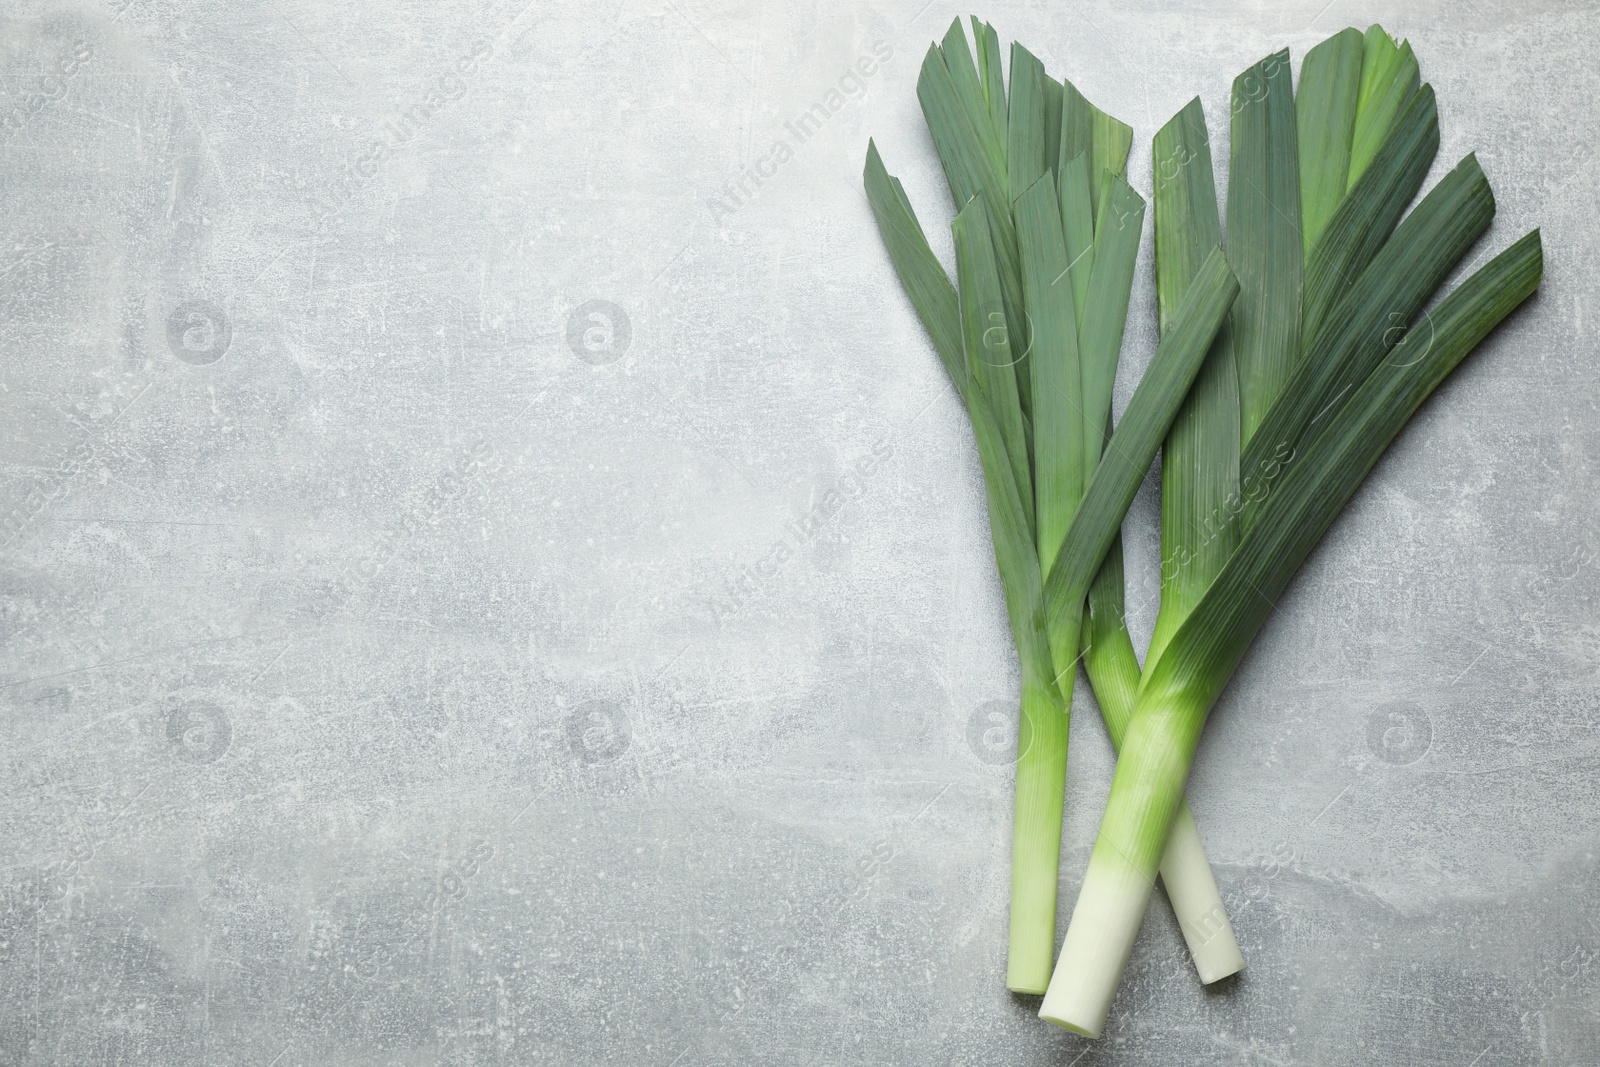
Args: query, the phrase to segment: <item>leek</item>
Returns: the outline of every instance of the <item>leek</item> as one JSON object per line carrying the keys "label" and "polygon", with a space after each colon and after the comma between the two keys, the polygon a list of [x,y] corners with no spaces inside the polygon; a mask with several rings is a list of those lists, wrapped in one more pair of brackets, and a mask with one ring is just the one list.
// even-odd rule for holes
{"label": "leek", "polygon": [[[890,176],[870,142],[864,180],[874,216],[898,275],[969,411],[985,476],[991,531],[1022,677],[1007,984],[1016,991],[1042,993],[1051,977],[1068,724],[1076,655],[1064,660],[1051,653],[1044,618],[1043,576],[1077,524],[1113,540],[1132,495],[1119,486],[1143,471],[1230,304],[1236,284],[1218,252],[1177,339],[1159,350],[1117,433],[1108,436],[1111,399],[1145,204],[1123,179],[1132,129],[1095,108],[1071,84],[1050,80],[1038,60],[1019,45],[1012,46],[1009,97],[1003,96],[994,29],[973,20],[975,62],[959,20],[925,58],[917,90],[955,205],[956,287],[935,259],[898,180]],[[1076,597],[1081,631],[1090,580],[1103,574],[1084,634],[1086,664],[1114,743],[1130,716],[1139,671],[1121,617],[1121,572],[1102,547]],[[1201,958],[1208,944],[1238,954],[1196,832],[1177,846],[1167,884],[1205,981],[1220,975]],[[1128,446],[1147,453],[1142,464],[1115,463],[1096,494],[1083,495],[1106,454],[1122,456]]]}
{"label": "leek", "polygon": [[[1222,561],[1199,551],[1203,568],[1216,568],[1191,586],[1175,581],[1173,617],[1148,655],[1094,849],[1040,1017],[1091,1037],[1100,1034],[1181,804],[1182,791],[1206,716],[1294,573],[1407,419],[1478,341],[1537,287],[1543,269],[1539,231],[1531,232],[1470,277],[1426,316],[1431,340],[1401,362],[1384,358],[1418,321],[1429,298],[1488,225],[1494,207],[1488,184],[1470,155],[1401,222],[1398,216],[1417,188],[1438,143],[1433,94],[1418,82],[1413,54],[1375,26],[1364,36],[1361,68],[1351,62],[1349,31],[1324,44],[1296,103],[1287,98],[1288,55],[1269,56],[1235,81],[1227,240],[1240,285],[1228,336],[1219,342],[1167,441],[1177,492],[1163,502],[1163,536],[1181,543],[1196,536],[1177,520],[1195,515],[1196,500],[1227,480],[1230,437],[1225,383],[1210,379],[1228,342],[1237,361],[1240,497],[1225,536],[1237,541]],[[1157,188],[1158,298],[1162,305],[1163,346],[1170,335],[1164,316],[1173,291],[1162,293],[1164,247],[1189,263],[1212,221],[1200,203],[1206,183],[1197,170],[1169,200]],[[1076,522],[1045,584],[1048,634],[1057,665],[1091,543],[1069,553]],[[1205,141],[1196,103],[1156,153],[1159,183],[1164,150]],[[1296,130],[1297,119],[1335,129]],[[1308,237],[1301,228],[1306,215],[1319,230]]]}

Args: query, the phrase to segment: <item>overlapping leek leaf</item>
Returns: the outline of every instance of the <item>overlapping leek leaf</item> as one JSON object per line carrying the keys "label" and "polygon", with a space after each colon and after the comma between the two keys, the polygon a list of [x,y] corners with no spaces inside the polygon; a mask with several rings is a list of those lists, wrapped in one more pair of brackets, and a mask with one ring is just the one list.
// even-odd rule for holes
{"label": "overlapping leek leaf", "polygon": [[[1289,385],[1244,450],[1241,469],[1250,470],[1297,462],[1297,451],[1325,425],[1328,415],[1346,400],[1372,369],[1404,335],[1406,327],[1459,260],[1489,225],[1494,213],[1494,196],[1474,156],[1469,155],[1409,214],[1343,297],[1333,305]],[[1262,505],[1253,501],[1246,508],[1247,529]],[[1268,483],[1260,499],[1269,499],[1277,487]]]}
{"label": "overlapping leek leaf", "polygon": [[1388,238],[1417,193],[1437,152],[1439,138],[1436,103],[1432,86],[1425,85],[1412,98],[1369,168],[1341,201],[1305,260],[1301,351],[1310,343],[1332,302],[1344,294]]}
{"label": "overlapping leek leaf", "polygon": [[[1186,617],[1237,545],[1240,477],[1240,403],[1238,379],[1230,330],[1222,328],[1165,441],[1162,471],[1161,605],[1146,662],[1157,660],[1171,635]],[[1156,135],[1153,151],[1158,324],[1167,330],[1206,253],[1217,245],[1221,235],[1209,145],[1201,103],[1196,97]]]}
{"label": "overlapping leek leaf", "polygon": [[[985,162],[1003,187],[1006,176],[1006,139],[1002,124],[991,107],[986,82],[976,65],[960,20],[952,22],[941,44],[930,48],[930,56],[937,56],[947,72],[954,93],[971,128],[972,134]],[[958,196],[958,208],[975,190],[963,197],[952,183],[952,192]],[[924,87],[919,79],[919,99]],[[930,121],[930,132],[935,132],[934,127]]]}
{"label": "overlapping leek leaf", "polygon": [[1536,288],[1544,272],[1540,231],[1533,230],[1478,270],[1431,311],[1412,324],[1405,358],[1378,364],[1306,449],[1305,459],[1293,468],[1209,593],[1171,644],[1159,667],[1146,677],[1139,701],[1153,706],[1168,700],[1198,696],[1207,706],[1215,700],[1297,570],[1409,417],[1478,342]]}
{"label": "overlapping leek leaf", "polygon": [[1248,442],[1295,367],[1300,335],[1303,240],[1301,234],[1298,147],[1289,56],[1286,50],[1263,59],[1242,73],[1233,83],[1229,186],[1226,219],[1228,256],[1241,288],[1230,322],[1239,385],[1242,441]]}
{"label": "overlapping leek leaf", "polygon": [[1077,329],[1067,273],[1070,261],[1061,225],[1061,217],[1051,176],[1045,173],[1017,201],[1014,208],[1019,239],[1026,307],[1033,328],[1030,358],[1036,404],[1032,422],[1037,530],[1041,567],[1048,571],[1082,494],[1084,475],[1082,419],[1083,402]]}
{"label": "overlapping leek leaf", "polygon": [[[1010,185],[1010,204],[1020,197],[1046,173],[1053,172],[1056,158],[1046,155],[1047,135],[1048,86],[1054,85],[1039,60],[1018,43],[1013,43],[1011,51],[1007,165]],[[1023,341],[1026,357],[1018,361],[1016,369],[1023,408],[1030,420],[1036,416],[1032,398],[1034,373],[1031,364],[1036,349],[1030,332],[1035,328],[1031,317],[1024,317],[1029,334]]]}
{"label": "overlapping leek leaf", "polygon": [[1077,333],[1083,384],[1083,452],[1089,476],[1104,446],[1136,257],[1143,224],[1145,202],[1123,179],[1109,171],[1102,171],[1099,207],[1096,215],[1089,287]]}
{"label": "overlapping leek leaf", "polygon": [[955,289],[930,247],[900,182],[887,173],[876,145],[869,140],[863,183],[878,227],[899,278],[930,337],[946,371],[965,401],[969,387],[962,342],[958,303]]}
{"label": "overlapping leek leaf", "polygon": [[1011,49],[1007,164],[1011,201],[1017,201],[1048,169],[1053,171],[1056,163],[1055,156],[1047,156],[1046,83],[1051,82],[1041,62],[1019,43],[1013,42]]}
{"label": "overlapping leek leaf", "polygon": [[979,73],[991,123],[996,131],[1002,144],[1006,143],[1008,122],[1007,97],[1001,66],[1001,55],[998,35],[991,24],[981,23],[976,16],[971,16],[970,20],[977,52]]}
{"label": "overlapping leek leaf", "polygon": [[1304,59],[1295,99],[1301,194],[1301,225],[1304,251],[1308,254],[1352,184],[1348,181],[1350,158],[1361,80],[1363,40],[1361,33],[1350,27],[1312,48]]}
{"label": "overlapping leek leaf", "polygon": [[1063,83],[1063,97],[1058,155],[1059,165],[1063,167],[1081,153],[1088,153],[1088,170],[1091,210],[1097,215],[1100,206],[1101,176],[1107,173],[1120,177],[1124,174],[1132,140],[1132,128],[1090,103],[1071,82]]}
{"label": "overlapping leek leaf", "polygon": [[1240,287],[1220,249],[1215,248],[1197,273],[1108,443],[1060,548],[1045,584],[1045,608],[1052,655],[1059,674],[1076,668],[1084,600],[1139,485],[1187,393]]}
{"label": "overlapping leek leaf", "polygon": [[[1019,357],[1011,373],[1019,379],[1019,398],[1026,416],[1031,407],[1026,367],[1027,337],[1015,232],[1009,208],[1011,202],[1006,154],[1005,98],[1002,93],[996,106],[989,95],[995,88],[975,64],[959,19],[954,21],[941,46],[930,47],[918,77],[918,97],[958,212],[980,193],[993,208],[987,214],[999,280],[1007,335]],[[998,52],[993,65],[998,76]],[[987,45],[980,39],[980,50],[987,51]]]}
{"label": "overlapping leek leaf", "polygon": [[1027,432],[1022,418],[1011,338],[1004,313],[996,258],[990,236],[992,229],[984,197],[979,193],[960,211],[952,224],[955,243],[962,336],[967,370],[991,409],[1009,462],[1030,537],[1034,527],[1034,509]]}
{"label": "overlapping leek leaf", "polygon": [[1419,85],[1419,67],[1408,42],[1399,45],[1377,24],[1368,29],[1365,36],[1361,83],[1354,126],[1347,183],[1352,186],[1362,175],[1379,149],[1393,123]]}
{"label": "overlapping leek leaf", "polygon": [[1057,175],[1059,203],[1062,215],[1062,226],[1069,258],[1069,274],[1076,321],[1083,322],[1094,260],[1094,215],[1090,190],[1090,150],[1084,149],[1063,162]]}

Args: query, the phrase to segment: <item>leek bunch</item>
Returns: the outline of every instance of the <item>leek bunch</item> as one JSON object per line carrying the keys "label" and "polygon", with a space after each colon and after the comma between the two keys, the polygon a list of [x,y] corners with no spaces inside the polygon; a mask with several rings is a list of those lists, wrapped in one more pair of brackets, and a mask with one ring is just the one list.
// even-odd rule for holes
{"label": "leek bunch", "polygon": [[[903,189],[869,142],[864,184],[894,267],[970,415],[985,479],[991,531],[1022,676],[1007,983],[1013,991],[1045,992],[1041,1017],[1088,1036],[1098,1036],[1159,874],[1204,982],[1244,966],[1182,792],[1206,716],[1294,573],[1412,413],[1477,343],[1537,287],[1544,267],[1538,230],[1513,243],[1429,310],[1434,294],[1491,223],[1495,201],[1476,159],[1469,154],[1406,215],[1439,149],[1437,104],[1411,49],[1380,29],[1342,31],[1309,51],[1295,87],[1286,50],[1255,63],[1233,82],[1226,234],[1219,218],[1205,118],[1197,97],[1157,133],[1152,149],[1159,346],[1114,431],[1110,404],[1145,204],[1124,179],[1132,133],[1014,43],[1006,85],[995,30],[973,18],[976,60],[959,20],[925,58],[917,92],[955,204],[956,285],[933,255]],[[1119,759],[1094,850],[1052,975],[1068,720],[1078,661],[1083,661]],[[1163,450],[1161,608],[1142,670],[1124,624],[1120,524],[1158,448]]]}

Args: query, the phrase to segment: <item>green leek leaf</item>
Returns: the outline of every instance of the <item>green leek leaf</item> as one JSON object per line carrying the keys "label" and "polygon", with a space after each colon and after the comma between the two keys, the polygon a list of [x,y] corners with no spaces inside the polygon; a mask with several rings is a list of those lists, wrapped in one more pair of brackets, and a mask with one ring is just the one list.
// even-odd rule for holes
{"label": "green leek leaf", "polygon": [[1055,157],[1046,155],[1046,83],[1054,84],[1045,73],[1042,63],[1019,43],[1013,43],[1011,50],[1008,143],[1008,167],[1011,201],[1018,199],[1049,169],[1054,169]]}
{"label": "green leek leaf", "polygon": [[1347,181],[1361,78],[1363,38],[1360,32],[1350,27],[1312,48],[1303,61],[1295,102],[1299,157],[1304,252],[1308,253],[1352,184]]}
{"label": "green leek leaf", "polygon": [[1140,701],[1158,702],[1164,692],[1200,693],[1206,706],[1217,697],[1300,565],[1417,407],[1487,333],[1538,287],[1543,271],[1542,244],[1536,229],[1490,261],[1417,322],[1407,321],[1412,333],[1422,333],[1404,361],[1385,362],[1371,372],[1305,451],[1305,458],[1293,467],[1206,597],[1174,639],[1158,667],[1146,676]]}
{"label": "green leek leaf", "polygon": [[966,365],[956,291],[931,249],[898,180],[887,173],[875,143],[869,143],[863,182],[874,216],[897,273],[935,347],[943,366],[964,399],[969,391],[969,375]]}
{"label": "green leek leaf", "polygon": [[1062,227],[1069,257],[1069,277],[1076,321],[1083,322],[1094,258],[1094,220],[1089,178],[1090,151],[1084,150],[1062,164],[1058,179],[1059,198],[1062,215]]}
{"label": "green leek leaf", "polygon": [[1075,669],[1085,596],[1112,543],[1144,475],[1192,383],[1240,287],[1220,249],[1215,249],[1197,274],[1171,326],[1164,334],[1090,481],[1044,585],[1047,628],[1058,680]]}
{"label": "green leek leaf", "polygon": [[1041,567],[1047,572],[1079,502],[1084,482],[1083,437],[1083,406],[1077,333],[1067,275],[1069,260],[1053,183],[1046,173],[1017,200],[1014,211],[1020,246],[1026,305],[1033,330],[1030,360],[1036,404],[1032,425],[1035,466],[1037,533]]}
{"label": "green leek leaf", "polygon": [[[1407,325],[1493,219],[1493,194],[1474,156],[1469,154],[1405,219],[1347,293],[1333,306],[1292,380],[1244,450],[1240,468],[1246,471],[1287,466],[1298,461],[1297,452],[1325,426],[1329,418],[1403,336]],[[1277,488],[1271,478],[1245,510],[1246,530]]]}
{"label": "green leek leaf", "polygon": [[1248,442],[1296,364],[1301,323],[1301,275],[1303,244],[1301,235],[1298,148],[1289,59],[1286,49],[1262,60],[1243,72],[1233,83],[1230,170],[1226,219],[1228,256],[1241,288],[1230,323],[1241,400],[1241,440]]}
{"label": "green leek leaf", "polygon": [[1418,64],[1408,42],[1396,47],[1391,37],[1377,24],[1367,30],[1365,37],[1361,87],[1352,139],[1348,184],[1353,186],[1363,173],[1381,146],[1394,122],[1418,87],[1420,79]]}
{"label": "green leek leaf", "polygon": [[952,222],[957,262],[958,291],[966,366],[991,408],[1009,461],[1030,535],[1034,527],[1034,512],[1026,430],[1022,416],[1009,331],[1003,305],[984,196],[974,197]]}
{"label": "green leek leaf", "polygon": [[1319,329],[1329,306],[1346,292],[1388,238],[1422,184],[1436,154],[1439,141],[1436,101],[1432,87],[1425,84],[1413,97],[1370,166],[1343,199],[1306,259],[1301,344],[1303,352]]}
{"label": "green leek leaf", "polygon": [[[1238,537],[1241,430],[1239,384],[1230,331],[1224,324],[1165,440],[1162,468],[1161,604],[1146,660],[1152,664],[1234,550]],[[1202,105],[1196,97],[1156,135],[1153,152],[1158,319],[1163,334],[1171,326],[1183,297],[1202,264],[1204,253],[1215,247],[1221,235],[1210,152]]]}
{"label": "green leek leaf", "polygon": [[1113,391],[1145,208],[1144,200],[1120,177],[1103,170],[1099,211],[1096,218],[1093,259],[1084,313],[1078,327],[1078,346],[1082,378],[1084,454],[1086,465],[1092,469],[1103,447],[1110,418]]}
{"label": "green leek leaf", "polygon": [[[986,213],[998,272],[1006,328],[1011,345],[1025,360],[1028,344],[1015,233],[1011,215],[1004,138],[998,135],[958,19],[952,26],[943,48],[930,48],[919,76],[918,95],[957,210],[962,210],[980,193],[993,208]],[[1026,367],[1012,372],[1014,378],[1021,374],[1019,399],[1026,417],[1031,408]]]}

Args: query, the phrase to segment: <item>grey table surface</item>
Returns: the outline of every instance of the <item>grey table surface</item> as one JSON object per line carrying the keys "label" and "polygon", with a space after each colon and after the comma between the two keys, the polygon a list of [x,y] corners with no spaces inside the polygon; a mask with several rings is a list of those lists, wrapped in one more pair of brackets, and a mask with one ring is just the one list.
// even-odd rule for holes
{"label": "grey table surface", "polygon": [[[933,3],[398,3],[11,0],[0,19],[0,407],[4,420],[0,783],[0,1064],[1246,1064],[1588,1065],[1600,1058],[1600,782],[1594,360],[1600,11],[1592,4],[1161,3],[997,4],[979,12],[1137,129],[1130,175],[1148,193],[1150,136],[1198,91],[1221,158],[1230,77],[1260,56],[1376,20],[1412,39],[1441,104],[1442,146],[1431,179],[1474,150],[1497,190],[1498,217],[1471,264],[1542,225],[1548,266],[1543,291],[1459,369],[1398,439],[1287,593],[1210,722],[1189,791],[1249,964],[1239,979],[1202,991],[1165,903],[1154,904],[1101,1042],[1050,1029],[1003,987],[1011,775],[1006,749],[1017,686],[969,426],[888,266],[858,182],[870,133],[947,255],[950,207],[913,90],[922,51],[964,7]],[[1113,762],[1090,696],[1080,691],[1073,727],[1061,893],[1070,902],[1087,859]],[[1127,521],[1130,623],[1141,646],[1155,620],[1158,499],[1152,474]],[[1119,411],[1154,346],[1154,305],[1147,236],[1117,385]]]}

